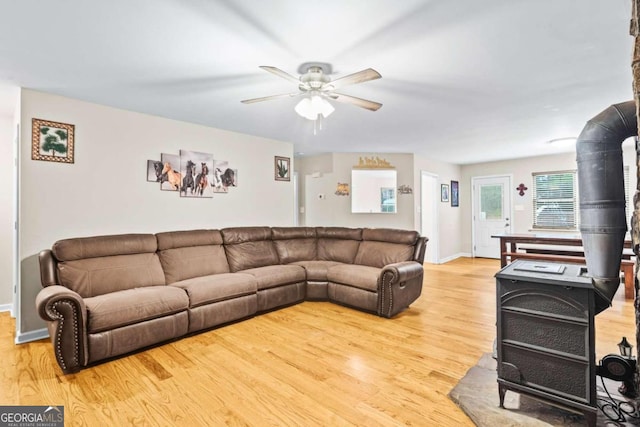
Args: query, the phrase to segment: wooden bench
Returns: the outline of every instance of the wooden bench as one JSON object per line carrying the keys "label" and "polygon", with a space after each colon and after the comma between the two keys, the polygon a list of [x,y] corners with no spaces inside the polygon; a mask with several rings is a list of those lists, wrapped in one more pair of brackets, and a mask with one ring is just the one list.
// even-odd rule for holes
{"label": "wooden bench", "polygon": [[[503,252],[501,255],[506,258],[510,262],[516,259],[529,259],[536,260],[553,261],[571,263],[585,264],[586,260],[583,256],[575,256],[566,251],[562,255],[546,253],[516,252]],[[624,276],[625,299],[633,299],[634,295],[634,271],[635,261],[628,259],[622,259],[621,262],[620,269]]]}
{"label": "wooden bench", "polygon": [[[505,267],[510,262],[518,258],[522,259],[541,260],[561,262],[585,264],[584,254],[581,235],[573,234],[559,234],[525,233],[519,234],[506,233],[491,236],[499,239],[500,244],[500,252],[501,267]],[[620,270],[624,275],[625,299],[633,299],[635,295],[635,282],[634,277],[635,255],[632,251],[632,240],[625,239]]]}

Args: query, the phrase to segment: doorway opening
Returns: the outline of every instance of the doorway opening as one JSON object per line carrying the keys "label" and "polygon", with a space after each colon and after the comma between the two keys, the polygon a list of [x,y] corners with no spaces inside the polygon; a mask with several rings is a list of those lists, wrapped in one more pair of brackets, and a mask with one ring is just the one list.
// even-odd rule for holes
{"label": "doorway opening", "polygon": [[438,210],[440,198],[440,193],[438,189],[438,175],[433,174],[425,171],[421,171],[421,180],[420,209],[421,227],[420,234],[428,238],[425,254],[425,262],[439,264],[439,242],[438,235],[439,231],[438,222]]}

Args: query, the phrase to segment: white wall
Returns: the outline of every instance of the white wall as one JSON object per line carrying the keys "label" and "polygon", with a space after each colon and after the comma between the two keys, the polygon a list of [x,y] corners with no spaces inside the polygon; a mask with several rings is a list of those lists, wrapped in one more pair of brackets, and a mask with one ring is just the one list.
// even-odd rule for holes
{"label": "white wall", "polygon": [[[437,175],[440,183],[450,184],[450,180],[461,180],[461,166],[429,159],[423,156],[410,154],[368,153],[332,153],[315,156],[297,158],[297,167],[300,177],[300,203],[306,212],[300,215],[300,224],[309,226],[324,225],[355,227],[385,227],[421,230],[420,200],[421,170]],[[377,156],[385,159],[395,166],[398,172],[397,185],[411,185],[414,194],[398,195],[398,214],[354,214],[350,212],[351,202],[350,197],[334,195],[338,181],[350,183],[352,167],[357,164],[360,157],[368,157]],[[445,262],[460,256],[471,255],[463,250],[461,228],[462,214],[461,208],[451,207],[450,203],[438,203],[438,218],[439,262]],[[326,199],[318,199],[319,194],[325,195]],[[460,206],[467,202],[461,199]]]}
{"label": "white wall", "polygon": [[0,311],[8,309],[12,303],[13,267],[13,203],[15,183],[14,174],[14,159],[13,146],[14,136],[13,117],[10,116],[0,115],[0,181],[3,185],[0,185],[0,220]]}
{"label": "white wall", "polygon": [[[133,232],[146,233],[174,230],[259,225],[289,226],[294,224],[293,183],[274,180],[274,155],[293,158],[292,144],[112,108],[30,90],[22,90],[21,109],[21,155],[20,226],[21,298],[18,335],[44,327],[34,310],[34,299],[40,289],[37,254],[61,238]],[[215,194],[212,199],[180,198],[177,192],[160,191],[159,184],[146,181],[146,164],[148,159],[159,159],[161,153],[178,153],[180,149],[212,153],[215,159],[228,160],[231,166],[238,169],[238,188],[232,188],[228,194]],[[30,141],[32,117],[75,125],[75,164],[66,164],[31,160]]]}
{"label": "white wall", "polygon": [[379,157],[386,160],[397,169],[397,185],[414,185],[413,154],[379,153],[333,153],[316,156],[298,158],[298,170],[300,178],[304,183],[301,187],[301,204],[305,209],[301,224],[308,226],[380,227],[406,229],[414,229],[414,195],[397,195],[397,213],[393,214],[387,213],[351,213],[351,196],[339,196],[334,194],[338,183],[351,183],[351,173],[353,166],[357,165],[360,157]]}
{"label": "white wall", "polygon": [[[532,157],[527,158],[462,166],[462,178],[460,184],[462,223],[462,251],[471,252],[472,242],[471,182],[471,178],[480,176],[503,175],[513,174],[513,181],[511,197],[514,208],[514,215],[512,219],[513,233],[524,233],[531,232],[533,218],[532,181],[532,173],[571,170],[577,170],[576,156],[574,152],[553,155]],[[623,160],[624,166],[629,166],[630,188],[630,204],[635,190],[636,175],[635,150],[632,144],[625,142],[623,146]],[[516,188],[521,182],[528,188],[524,196],[520,196]]]}

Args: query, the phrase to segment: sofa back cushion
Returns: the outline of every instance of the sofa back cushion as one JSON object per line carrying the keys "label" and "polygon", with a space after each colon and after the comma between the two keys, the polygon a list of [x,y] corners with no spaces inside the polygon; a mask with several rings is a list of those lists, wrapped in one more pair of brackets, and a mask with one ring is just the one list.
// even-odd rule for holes
{"label": "sofa back cushion", "polygon": [[84,298],[91,297],[126,289],[149,286],[165,285],[165,277],[158,257],[156,253],[157,245],[155,236],[151,234],[128,234],[124,235],[100,236],[84,238],[67,239],[56,242],[51,249],[58,262],[57,268],[60,284],[76,292]]}
{"label": "sofa back cushion", "polygon": [[315,228],[309,227],[272,227],[272,237],[279,259],[282,264],[287,264],[300,261],[308,261],[315,260],[317,255],[317,245],[316,232]]}
{"label": "sofa back cushion", "polygon": [[328,227],[316,227],[317,243],[317,259],[325,261],[334,261],[353,264],[362,238],[362,229],[358,228]]}
{"label": "sofa back cushion", "polygon": [[271,229],[268,227],[235,227],[221,230],[228,262],[231,272],[235,272],[247,269],[279,264],[279,260],[278,255],[271,237]]}
{"label": "sofa back cushion", "polygon": [[165,274],[167,284],[175,283],[182,280],[222,273],[228,273],[230,270],[224,250],[222,236],[219,230],[191,230],[187,231],[164,232],[156,234],[160,261]]}
{"label": "sofa back cushion", "polygon": [[389,264],[399,262],[412,260],[414,255],[415,245],[418,241],[419,235],[416,231],[399,230],[391,229],[364,229],[362,235],[363,240],[360,245],[355,260],[355,264],[381,268]]}

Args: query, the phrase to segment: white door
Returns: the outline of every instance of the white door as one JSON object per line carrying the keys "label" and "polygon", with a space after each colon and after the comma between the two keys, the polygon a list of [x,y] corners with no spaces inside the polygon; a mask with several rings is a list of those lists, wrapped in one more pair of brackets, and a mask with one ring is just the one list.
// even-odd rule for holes
{"label": "white door", "polygon": [[421,235],[428,238],[425,254],[425,262],[434,263],[438,263],[438,225],[438,207],[440,195],[438,189],[438,176],[422,171],[421,174],[421,202],[420,206],[421,216]]}
{"label": "white door", "polygon": [[499,239],[490,237],[493,235],[512,232],[511,213],[511,176],[495,176],[493,177],[478,177],[472,179],[473,197],[473,240],[474,248],[473,253],[475,257],[494,258],[500,258]]}

